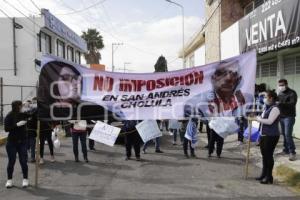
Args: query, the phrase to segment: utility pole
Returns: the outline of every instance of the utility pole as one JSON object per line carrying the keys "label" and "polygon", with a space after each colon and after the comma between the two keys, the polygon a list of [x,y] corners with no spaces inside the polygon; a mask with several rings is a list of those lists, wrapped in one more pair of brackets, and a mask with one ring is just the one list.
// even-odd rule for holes
{"label": "utility pole", "polygon": [[116,49],[114,49],[114,46],[119,46],[124,44],[122,43],[112,43],[112,71],[113,73],[115,69],[114,62],[114,53]]}

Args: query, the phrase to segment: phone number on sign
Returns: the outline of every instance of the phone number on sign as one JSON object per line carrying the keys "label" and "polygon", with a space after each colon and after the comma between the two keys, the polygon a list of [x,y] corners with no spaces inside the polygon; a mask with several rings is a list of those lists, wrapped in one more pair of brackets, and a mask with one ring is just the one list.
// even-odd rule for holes
{"label": "phone number on sign", "polygon": [[266,1],[266,2],[262,4],[262,13],[263,13],[269,10],[271,7],[276,5],[282,2],[282,0],[270,0]]}

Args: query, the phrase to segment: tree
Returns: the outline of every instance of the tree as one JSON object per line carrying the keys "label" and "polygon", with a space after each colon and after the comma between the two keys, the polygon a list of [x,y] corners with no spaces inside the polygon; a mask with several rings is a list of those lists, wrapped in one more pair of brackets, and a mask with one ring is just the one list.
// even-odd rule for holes
{"label": "tree", "polygon": [[167,66],[167,61],[163,55],[161,55],[158,59],[155,65],[154,64],[155,72],[166,72],[168,71]]}
{"label": "tree", "polygon": [[88,51],[84,55],[87,62],[87,64],[99,64],[99,60],[101,60],[101,55],[99,51],[100,50],[104,48],[103,39],[103,38],[100,34],[96,29],[88,29],[86,33],[84,30],[81,36],[87,43],[87,47]]}

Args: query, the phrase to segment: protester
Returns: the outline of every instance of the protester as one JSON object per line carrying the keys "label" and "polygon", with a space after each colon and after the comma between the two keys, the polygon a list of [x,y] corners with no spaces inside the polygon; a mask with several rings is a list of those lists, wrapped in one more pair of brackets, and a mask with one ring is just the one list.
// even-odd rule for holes
{"label": "protester", "polygon": [[[160,137],[158,137],[153,140],[152,141],[154,141],[155,145],[155,152],[158,153],[163,153],[163,151],[161,151],[160,146]],[[143,147],[143,153],[145,154],[147,153],[146,150],[148,146],[151,142],[151,140],[147,142],[146,142]],[[163,121],[157,120],[158,126],[161,125],[162,129],[161,127],[161,131],[163,131],[163,124],[167,124]]]}
{"label": "protester", "polygon": [[28,145],[27,150],[30,151],[30,162],[34,162],[36,161],[35,156],[36,145],[37,129],[37,111],[36,102],[36,98],[34,98],[29,106],[30,111],[29,112],[31,116],[27,123],[27,127],[28,141],[27,139],[28,143],[27,143]]}
{"label": "protester", "polygon": [[123,124],[122,130],[125,134],[125,142],[126,152],[126,156],[125,160],[130,160],[131,158],[131,151],[132,147],[134,148],[135,156],[136,156],[136,160],[139,161],[141,160],[140,155],[140,151],[142,140],[135,126],[138,124],[138,121],[134,120],[126,120],[128,121],[124,121],[124,126]]}
{"label": "protester", "polygon": [[52,127],[50,123],[51,122],[45,121],[40,121],[40,159],[39,163],[42,164],[44,164],[44,150],[45,142],[46,140],[49,147],[50,153],[51,159],[50,157],[50,162],[55,162],[54,153],[54,148],[52,138]]}
{"label": "protester", "polygon": [[289,154],[289,160],[291,161],[295,161],[296,159],[296,150],[292,135],[293,133],[293,127],[295,123],[296,110],[297,98],[297,93],[293,90],[288,87],[288,82],[286,79],[282,79],[278,81],[278,88],[279,92],[278,96],[279,104],[278,104],[280,111],[281,114],[280,119],[280,123],[282,131],[282,133],[284,137],[284,148],[282,152],[284,154]]}
{"label": "protester", "polygon": [[213,154],[215,147],[215,142],[216,144],[216,153],[218,158],[221,158],[221,155],[223,147],[224,142],[224,138],[223,138],[216,133],[213,129],[210,129],[210,138],[208,146],[208,157],[211,157],[211,154]]}
{"label": "protester", "polygon": [[188,146],[190,147],[191,155],[191,157],[196,157],[195,152],[195,147],[198,141],[198,135],[197,137],[198,131],[197,133],[198,119],[196,118],[191,118],[188,122],[185,133],[184,138],[184,144],[183,142],[184,152],[185,156],[188,157],[188,153],[187,152]]}
{"label": "protester", "polygon": [[189,120],[185,119],[186,120],[180,120],[181,126],[179,130],[180,134],[181,139],[182,137],[183,143],[183,147],[184,155],[187,159],[188,157],[189,159],[188,148],[190,148],[190,151],[191,157],[196,157],[195,155],[195,151],[191,144],[191,141],[190,141],[186,138],[185,137],[186,132]]}
{"label": "protester", "polygon": [[265,105],[266,105],[265,109],[262,114],[261,117],[257,117],[256,120],[262,124],[261,129],[260,148],[262,156],[262,160],[263,164],[262,172],[260,177],[256,178],[260,183],[265,184],[273,184],[273,178],[272,173],[274,164],[274,160],[273,156],[275,148],[279,140],[280,134],[278,126],[279,122],[280,110],[276,104],[277,96],[274,91],[268,91],[266,96],[264,100]]}
{"label": "protester", "polygon": [[27,154],[27,141],[26,128],[25,124],[28,122],[26,120],[29,116],[21,112],[22,106],[22,101],[13,101],[11,105],[12,105],[12,111],[8,113],[8,114],[5,118],[5,122],[4,127],[5,131],[9,133],[8,134],[6,148],[8,158],[7,173],[8,181],[7,179],[6,186],[7,188],[11,188],[13,186],[13,182],[12,182],[14,167],[16,159],[16,154],[18,154],[19,160],[23,174],[23,178],[22,187],[29,187],[28,175]]}
{"label": "protester", "polygon": [[81,146],[84,160],[86,161],[84,162],[89,162],[88,159],[87,148],[86,144],[87,130],[87,124],[86,120],[70,120],[70,121],[73,125],[72,129],[71,133],[72,132],[73,150],[74,155],[75,159],[75,162],[79,162],[78,151],[78,140],[80,139]]}
{"label": "protester", "polygon": [[176,145],[177,143],[177,134],[179,134],[179,124],[178,120],[174,119],[170,119],[169,122],[169,130],[172,132],[173,136],[173,145]]}
{"label": "protester", "polygon": [[[93,129],[94,125],[95,124],[91,121],[93,120],[87,120],[87,132],[89,137]],[[94,151],[96,150],[95,147],[95,141],[91,139],[87,140],[89,141],[88,143],[89,149]]]}

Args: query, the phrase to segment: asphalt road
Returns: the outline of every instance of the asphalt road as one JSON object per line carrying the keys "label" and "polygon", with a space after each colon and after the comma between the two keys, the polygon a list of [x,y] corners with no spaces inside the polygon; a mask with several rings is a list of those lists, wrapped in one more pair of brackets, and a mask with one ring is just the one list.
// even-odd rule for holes
{"label": "asphalt road", "polygon": [[[197,159],[186,159],[183,155],[182,146],[179,145],[175,146],[171,145],[171,136],[164,136],[163,140],[162,149],[165,153],[161,154],[155,154],[153,146],[149,146],[148,154],[142,154],[143,162],[138,162],[134,160],[124,161],[124,147],[119,145],[113,148],[96,143],[97,152],[89,152],[89,163],[75,163],[73,157],[71,139],[67,138],[62,141],[62,147],[58,152],[56,149],[56,163],[50,163],[49,153],[45,155],[46,162],[40,169],[39,188],[30,187],[26,189],[20,188],[22,178],[18,161],[16,164],[14,179],[15,188],[7,189],[4,187],[6,180],[6,168],[7,160],[4,146],[0,147],[0,200],[36,200],[52,200],[69,199],[73,200],[94,199],[194,199],[246,199],[287,200],[300,199],[295,193],[277,183],[273,185],[262,185],[256,182],[253,178],[259,174],[259,169],[251,165],[250,168],[250,176],[249,180],[244,180],[244,166],[245,160],[240,152],[239,148],[232,148],[232,144],[227,142],[224,147],[223,158],[219,159],[215,157],[209,159],[206,157],[207,151],[201,147],[196,150]],[[34,164],[29,164],[31,185],[34,181]],[[200,147],[206,145],[201,142]],[[50,151],[46,145],[46,152]]]}

